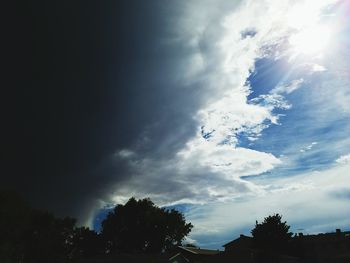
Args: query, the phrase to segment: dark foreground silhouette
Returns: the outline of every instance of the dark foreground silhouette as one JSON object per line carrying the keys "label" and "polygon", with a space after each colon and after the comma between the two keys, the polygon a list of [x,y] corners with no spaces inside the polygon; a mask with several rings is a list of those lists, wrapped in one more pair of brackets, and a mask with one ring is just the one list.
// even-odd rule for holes
{"label": "dark foreground silhouette", "polygon": [[341,232],[340,228],[333,233],[328,233],[313,235],[303,235],[302,233],[294,234],[289,231],[290,227],[287,223],[282,221],[282,216],[278,214],[266,217],[262,223],[256,222],[255,228],[251,231],[252,235],[251,237],[243,235],[236,239],[224,245],[225,251],[219,255],[220,259],[214,262],[234,262],[257,263],[340,263],[350,262],[350,232]]}
{"label": "dark foreground silhouette", "polygon": [[223,245],[224,251],[199,248],[192,244],[182,245],[182,241],[190,232],[193,226],[185,221],[183,214],[177,211],[158,207],[149,199],[136,200],[132,198],[124,205],[117,205],[108,215],[102,223],[101,233],[97,233],[89,228],[76,226],[76,220],[70,217],[62,218],[56,218],[51,213],[34,209],[29,206],[14,193],[0,193],[0,263],[51,263],[85,262],[89,263],[130,262],[205,262],[268,263],[341,263],[350,262],[350,232],[342,232],[338,229],[333,233],[313,235],[293,234],[289,232],[290,226],[277,214],[266,217],[262,223],[257,222],[251,233],[251,237],[243,235]]}
{"label": "dark foreground silhouette", "polygon": [[266,217],[262,223],[256,222],[255,228],[251,230],[252,236],[241,235],[237,238],[223,245],[225,250],[224,251],[210,250],[193,247],[178,247],[177,252],[170,258],[168,262],[196,262],[235,263],[332,263],[350,263],[350,232],[343,232],[338,228],[336,232],[314,235],[304,235],[301,233],[294,235],[289,231],[290,227],[287,223],[282,221],[282,216],[277,214]]}
{"label": "dark foreground silhouette", "polygon": [[76,226],[76,220],[72,218],[56,218],[48,212],[32,209],[16,195],[9,193],[0,193],[0,263],[6,263],[19,262],[23,263],[80,262],[108,262],[119,257],[124,258],[121,262],[136,262],[140,255],[145,259],[158,258],[180,245],[185,236],[191,231],[192,225],[186,222],[183,215],[174,209],[170,210],[157,207],[150,199],[136,200],[132,198],[124,205],[117,205],[102,223],[102,230],[99,234],[89,228]]}

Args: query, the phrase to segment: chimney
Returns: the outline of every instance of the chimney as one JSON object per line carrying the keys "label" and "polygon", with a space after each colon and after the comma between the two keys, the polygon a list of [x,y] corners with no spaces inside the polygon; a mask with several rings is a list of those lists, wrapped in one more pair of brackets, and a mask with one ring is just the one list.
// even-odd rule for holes
{"label": "chimney", "polygon": [[336,229],[336,235],[338,235],[338,237],[341,233],[341,229]]}

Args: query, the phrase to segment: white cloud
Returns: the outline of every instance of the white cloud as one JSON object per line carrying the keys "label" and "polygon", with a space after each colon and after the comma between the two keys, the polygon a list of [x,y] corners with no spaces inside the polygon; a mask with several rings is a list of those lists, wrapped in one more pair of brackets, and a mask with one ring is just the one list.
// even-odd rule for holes
{"label": "white cloud", "polygon": [[280,164],[280,160],[275,157],[271,154],[244,148],[236,147],[226,144],[218,146],[215,142],[207,142],[203,139],[199,138],[188,143],[186,148],[177,154],[181,157],[181,162],[185,162],[189,165],[202,166],[212,170],[219,175],[221,174],[226,179],[238,179],[242,176],[261,174],[274,168],[274,166]]}
{"label": "white cloud", "polygon": [[202,133],[209,135],[208,140],[219,144],[223,143],[235,146],[237,143],[237,135],[240,133],[247,133],[251,135],[251,137],[258,136],[262,130],[268,126],[264,121],[269,121],[272,123],[277,123],[277,117],[271,114],[271,108],[253,104],[247,104],[247,91],[241,90],[234,91],[230,94],[224,94],[223,98],[211,104],[204,109],[200,110],[198,116],[198,122],[203,124],[202,129]]}
{"label": "white cloud", "polygon": [[306,146],[301,148],[300,151],[301,152],[305,152],[311,150],[314,146],[318,144],[317,142],[312,142],[312,143]]}
{"label": "white cloud", "polygon": [[265,190],[258,186],[240,178],[242,176],[259,174],[271,170],[275,166],[280,164],[280,160],[270,154],[253,150],[225,145],[218,146],[212,142],[206,142],[203,138],[199,137],[197,141],[193,140],[189,142],[185,148],[176,154],[172,159],[159,160],[146,157],[142,158],[134,155],[115,157],[127,162],[129,168],[129,172],[132,176],[124,182],[119,182],[115,190],[111,195],[113,202],[125,202],[129,196],[133,196],[141,198],[147,195],[160,205],[169,205],[179,203],[192,203],[201,204],[220,200],[225,201],[244,196],[254,195]]}
{"label": "white cloud", "polygon": [[[268,109],[271,112],[275,109],[282,109],[286,110],[291,108],[293,106],[292,105],[288,103],[284,96],[277,94],[264,94],[250,100],[252,103],[264,106],[264,108]],[[271,114],[271,116],[270,121],[274,124],[278,124],[278,115],[273,115]]]}
{"label": "white cloud", "polygon": [[293,80],[290,84],[286,85],[283,85],[283,84],[276,87],[272,90],[271,91],[270,93],[275,94],[282,94],[284,93],[289,94],[300,88],[301,84],[305,81],[303,79],[299,79],[297,80]]}
{"label": "white cloud", "polygon": [[322,72],[327,70],[324,66],[314,63],[315,64],[311,64],[310,66],[313,72]]}
{"label": "white cloud", "polygon": [[[286,15],[290,10],[290,6],[298,8],[289,1],[245,1],[233,12],[222,18],[216,29],[216,39],[207,39],[208,35],[197,37],[197,44],[208,47],[201,53],[204,63],[210,71],[204,71],[210,96],[207,97],[207,101],[196,115],[196,120],[201,126],[201,133],[191,140],[181,153],[188,159],[196,159],[200,156],[201,163],[220,174],[230,173],[232,177],[244,175],[255,175],[269,171],[282,161],[270,154],[246,149],[244,153],[242,148],[236,148],[239,142],[239,136],[243,134],[251,141],[257,140],[263,130],[267,128],[272,124],[278,124],[279,115],[273,113],[276,108],[288,110],[291,106],[281,94],[289,94],[298,89],[304,80],[299,78],[286,85],[277,86],[270,94],[264,94],[250,101],[246,100],[250,92],[250,87],[246,85],[247,78],[254,69],[256,59],[269,55],[274,55],[268,47],[281,44],[286,36],[291,34],[290,20],[286,20]],[[325,1],[322,5],[318,4],[313,12],[319,12],[321,8],[330,3]],[[242,33],[248,30],[255,32],[248,37],[242,37]],[[251,158],[253,152],[258,156]],[[251,160],[256,160],[253,165]],[[207,140],[201,140],[201,136]]]}
{"label": "white cloud", "polygon": [[338,163],[343,165],[350,164],[350,154],[346,155],[343,155],[339,157],[336,161]]}

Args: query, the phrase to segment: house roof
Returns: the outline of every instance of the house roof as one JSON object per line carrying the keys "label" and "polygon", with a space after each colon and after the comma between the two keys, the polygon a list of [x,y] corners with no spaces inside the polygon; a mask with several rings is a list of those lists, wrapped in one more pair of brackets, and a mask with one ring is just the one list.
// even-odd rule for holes
{"label": "house roof", "polygon": [[246,236],[242,234],[241,233],[240,237],[227,243],[222,246],[224,247],[229,246],[239,241],[246,240],[252,240],[252,237]]}
{"label": "house roof", "polygon": [[184,250],[193,254],[202,255],[215,255],[220,253],[222,251],[216,250],[204,249],[191,247],[187,247],[179,246],[180,249]]}
{"label": "house roof", "polygon": [[323,241],[338,240],[339,238],[348,239],[350,238],[350,231],[346,231],[344,232],[338,231],[340,232],[322,233],[318,234],[304,235],[301,233],[300,232],[297,238],[307,241]]}

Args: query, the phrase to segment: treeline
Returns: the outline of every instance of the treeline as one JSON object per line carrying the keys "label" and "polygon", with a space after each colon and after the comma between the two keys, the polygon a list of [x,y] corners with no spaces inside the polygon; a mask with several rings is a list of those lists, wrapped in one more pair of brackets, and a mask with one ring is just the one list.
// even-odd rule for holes
{"label": "treeline", "polygon": [[147,199],[137,200],[132,198],[124,205],[117,205],[102,223],[102,230],[100,234],[88,228],[76,226],[76,220],[70,217],[62,218],[57,218],[51,213],[31,208],[15,194],[0,193],[0,262],[5,263],[19,262],[23,263],[72,262],[85,262],[87,258],[112,256],[116,254],[150,254],[166,252],[181,244],[186,235],[191,231],[192,225],[186,222],[182,213],[175,210],[169,210],[155,206],[151,200]]}

